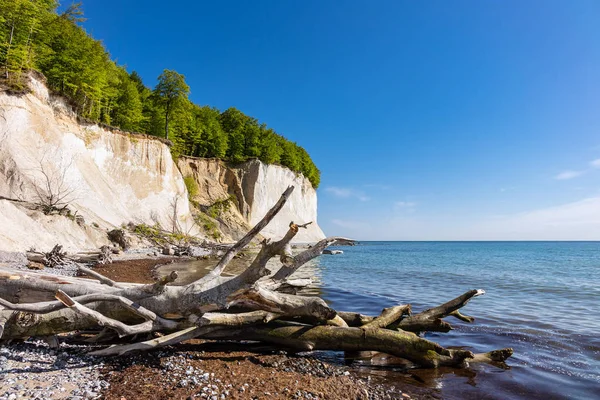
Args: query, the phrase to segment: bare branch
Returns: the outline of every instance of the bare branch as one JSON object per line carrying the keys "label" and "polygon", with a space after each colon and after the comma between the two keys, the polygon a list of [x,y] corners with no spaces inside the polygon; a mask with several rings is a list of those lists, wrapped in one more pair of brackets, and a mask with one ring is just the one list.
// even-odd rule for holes
{"label": "bare branch", "polygon": [[87,275],[96,279],[101,282],[101,283],[109,286],[119,288],[123,288],[119,284],[90,269],[80,265],[79,267],[78,265],[78,270],[86,275]]}
{"label": "bare branch", "polygon": [[[67,307],[65,303],[60,301],[53,301],[30,303],[12,303],[0,297],[0,305],[9,310],[33,313],[38,314],[45,314],[59,310]],[[96,293],[94,294],[84,295],[72,298],[73,301],[82,304],[86,304],[103,301],[110,302],[119,302],[131,309],[128,302],[132,302],[124,297],[119,295],[102,293]]]}
{"label": "bare branch", "polygon": [[175,281],[178,277],[178,273],[175,271],[171,271],[171,273],[162,277],[156,282],[154,284],[144,285],[141,290],[148,290],[154,293],[159,293],[163,291],[166,285]]}
{"label": "bare branch", "polygon": [[321,299],[317,297],[307,297],[278,293],[257,286],[251,289],[238,292],[229,297],[228,307],[238,306],[246,309],[263,310],[286,315],[314,317],[322,321],[332,320],[336,315],[336,311],[331,308]]}
{"label": "bare branch", "polygon": [[375,317],[371,316],[364,315],[359,313],[352,312],[338,311],[338,316],[342,318],[349,326],[354,327],[359,327],[369,323],[375,319]]}
{"label": "bare branch", "polygon": [[[452,326],[441,319],[450,315],[468,303],[471,298],[485,294],[483,289],[469,291],[458,297],[439,306],[428,309],[422,312],[404,319],[396,324],[389,327],[392,328],[398,328],[413,332],[433,331],[442,332],[447,332],[451,330]],[[473,322],[465,317],[464,321]]]}
{"label": "bare branch", "polygon": [[67,176],[73,162],[73,158],[64,163],[62,159],[58,165],[50,165],[46,161],[47,152],[36,162],[36,166],[30,176],[32,189],[35,194],[31,202],[35,204],[46,214],[64,211],[74,199],[75,188],[70,188],[67,182]]}
{"label": "bare branch", "polygon": [[179,343],[188,340],[193,339],[225,327],[239,327],[264,322],[268,322],[277,317],[276,314],[258,311],[258,312],[238,314],[208,313],[203,316],[199,321],[200,326],[191,327],[157,338],[142,342],[130,344],[113,346],[105,349],[99,350],[89,353],[90,355],[99,356],[122,355],[134,351],[145,351]]}
{"label": "bare branch", "polygon": [[503,349],[491,351],[487,353],[478,353],[473,355],[473,357],[467,358],[466,362],[467,361],[471,363],[487,363],[491,364],[496,363],[501,363],[513,355],[513,348],[505,348]]}
{"label": "bare branch", "polygon": [[[56,298],[66,306],[76,311],[81,314],[89,317],[96,321],[99,325],[111,328],[117,332],[120,336],[124,336],[150,332],[157,328],[175,329],[178,325],[176,322],[167,320],[159,317],[154,313],[140,306],[121,296],[117,296],[116,300],[120,303],[131,311],[145,319],[146,322],[139,324],[130,326],[111,318],[109,318],[96,311],[89,308],[75,301],[63,291],[59,290],[56,294]],[[107,296],[105,300],[115,300],[112,296]]]}
{"label": "bare branch", "polygon": [[253,238],[272,220],[285,204],[294,189],[294,186],[289,186],[284,192],[278,201],[267,213],[260,222],[255,225],[248,233],[226,252],[219,262],[215,267],[213,271],[201,279],[195,282],[198,284],[202,284],[211,280],[221,275],[222,272],[228,264],[240,250],[250,243]]}
{"label": "bare branch", "polygon": [[280,314],[273,313],[266,311],[252,311],[252,312],[232,314],[226,313],[205,313],[199,320],[198,325],[201,326],[215,325],[228,326],[237,326],[263,323],[267,323],[278,318]]}
{"label": "bare branch", "polygon": [[399,319],[405,315],[410,315],[411,309],[410,305],[401,305],[383,309],[382,313],[377,317],[373,320],[362,326],[363,329],[383,328],[388,326]]}
{"label": "bare branch", "polygon": [[351,239],[339,237],[331,237],[322,240],[310,248],[293,257],[286,263],[273,275],[269,278],[270,282],[269,285],[279,284],[284,280],[291,275],[307,262],[321,255],[324,249],[333,245],[346,245],[355,243],[355,241]]}
{"label": "bare branch", "polygon": [[219,329],[218,327],[188,327],[188,328],[160,337],[146,341],[124,345],[117,345],[88,353],[89,355],[96,356],[106,356],[121,355],[135,351],[146,351],[161,347],[172,345],[179,343],[186,340],[193,339],[204,333],[214,330]]}
{"label": "bare branch", "polygon": [[475,321],[475,318],[470,316],[466,316],[462,314],[461,314],[459,310],[455,310],[449,314],[447,314],[465,322],[472,323]]}

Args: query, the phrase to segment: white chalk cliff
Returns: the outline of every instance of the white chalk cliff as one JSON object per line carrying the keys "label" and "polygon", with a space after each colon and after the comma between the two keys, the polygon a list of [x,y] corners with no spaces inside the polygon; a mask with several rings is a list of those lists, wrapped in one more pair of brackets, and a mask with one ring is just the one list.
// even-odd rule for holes
{"label": "white chalk cliff", "polygon": [[[267,212],[277,201],[288,186],[295,186],[294,191],[283,208],[261,233],[268,238],[281,238],[287,230],[290,222],[302,223],[313,222],[305,229],[301,229],[295,238],[295,242],[315,242],[325,237],[317,222],[317,194],[308,179],[282,166],[265,164],[257,160],[250,160],[239,165],[232,165],[217,159],[209,159],[182,157],[177,162],[183,176],[192,176],[198,185],[198,193],[194,199],[206,207],[230,196],[234,199],[236,209],[227,217],[229,229],[238,225],[237,231],[245,233],[244,226],[252,226],[259,222]],[[238,236],[234,233],[230,236],[235,240]]]}
{"label": "white chalk cliff", "polygon": [[59,242],[69,251],[75,251],[96,248],[109,242],[105,231],[130,222],[152,224],[158,222],[164,227],[172,226],[172,202],[178,198],[177,216],[179,224],[185,229],[193,229],[185,185],[166,145],[159,140],[109,131],[94,124],[80,124],[71,110],[61,98],[50,95],[42,80],[32,77],[30,84],[33,93],[19,96],[0,92],[0,196],[36,203],[39,193],[47,193],[46,185],[50,182],[51,190],[66,195],[70,210],[83,217],[85,224],[57,215],[47,216],[40,212],[21,206],[19,202],[0,200],[0,250],[23,251],[31,247],[46,251]]}
{"label": "white chalk cliff", "polygon": [[[112,131],[93,124],[80,123],[65,101],[48,93],[42,79],[31,76],[32,93],[17,96],[0,90],[0,251],[23,251],[33,247],[46,252],[59,242],[69,251],[95,249],[108,242],[106,231],[130,222],[152,224],[159,223],[167,229],[173,225],[173,204],[177,199],[176,216],[177,222],[184,231],[201,236],[203,232],[193,223],[187,193],[182,174],[173,160],[167,145],[157,138]],[[286,230],[290,221],[302,222],[314,220],[314,225],[298,237],[298,241],[312,241],[321,239],[324,235],[316,223],[316,193],[307,180],[282,167],[265,165],[257,161],[250,161],[237,168],[228,168],[223,162],[206,160],[207,165],[214,162],[231,171],[204,169],[204,178],[197,172],[196,179],[207,183],[204,188],[205,193],[214,192],[214,200],[222,200],[222,195],[235,194],[239,204],[240,223],[230,228],[229,237],[240,236],[239,230],[248,228],[244,224],[255,224],[276,201],[288,185],[296,185],[293,196],[280,214],[265,230],[265,236],[278,236]],[[40,193],[47,192],[47,182],[52,182],[53,190],[66,194],[70,210],[83,218],[78,220],[60,215],[46,215],[27,206],[27,202],[35,202]],[[236,190],[223,185],[219,174],[236,176],[240,183]],[[188,158],[179,162],[181,168]]]}

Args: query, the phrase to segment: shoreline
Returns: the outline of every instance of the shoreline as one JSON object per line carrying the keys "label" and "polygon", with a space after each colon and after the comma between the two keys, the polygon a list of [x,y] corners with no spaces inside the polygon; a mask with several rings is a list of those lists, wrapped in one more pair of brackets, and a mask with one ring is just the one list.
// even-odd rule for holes
{"label": "shoreline", "polygon": [[[170,348],[146,353],[139,353],[125,359],[113,358],[114,362],[103,367],[103,377],[111,386],[103,394],[106,399],[121,399],[206,398],[231,398],[235,399],[256,398],[297,398],[342,400],[351,398],[362,399],[439,399],[430,390],[414,387],[400,382],[396,385],[371,382],[371,377],[355,373],[351,368],[338,366],[321,360],[310,353],[294,355],[274,349],[267,345],[226,343],[192,340]],[[177,260],[181,262],[191,261],[195,258],[169,257],[120,260],[108,265],[99,265],[93,268],[110,279],[118,280],[122,277],[139,277],[139,283],[150,283],[147,278],[154,277],[157,268]],[[204,377],[208,372],[211,378],[195,383],[188,372],[201,369]]]}
{"label": "shoreline", "polygon": [[[441,399],[432,389],[421,388],[404,383],[375,382],[377,378],[364,373],[364,369],[359,373],[348,366],[331,363],[320,358],[318,353],[288,353],[260,343],[241,343],[195,340],[154,351],[138,353],[126,357],[94,358],[84,354],[90,347],[61,341],[55,350],[42,340],[29,340],[0,347],[0,400],[13,400],[20,397],[36,399],[110,399],[121,400],[178,398],[185,399],[247,399],[262,398],[285,399],[329,399],[333,400],[356,399]],[[151,283],[155,281],[157,267],[172,263],[194,261],[194,257],[155,256],[141,253],[120,255],[113,263],[93,266],[94,270],[115,281],[138,283]],[[45,268],[51,274],[53,268]]]}

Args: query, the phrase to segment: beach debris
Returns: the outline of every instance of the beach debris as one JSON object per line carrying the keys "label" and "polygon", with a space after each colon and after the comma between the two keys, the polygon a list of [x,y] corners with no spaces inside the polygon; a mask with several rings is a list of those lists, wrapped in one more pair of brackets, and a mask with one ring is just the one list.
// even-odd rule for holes
{"label": "beach debris", "polygon": [[342,250],[333,250],[325,249],[324,251],[323,249],[323,254],[334,255],[344,254]]}
{"label": "beach debris", "polygon": [[167,245],[162,248],[162,254],[164,255],[171,256],[175,254],[174,249],[169,245]]}
{"label": "beach debris", "polygon": [[106,245],[102,245],[104,246],[100,247],[100,251],[98,257],[98,264],[111,264],[113,261],[112,255],[113,253],[111,247],[110,247]]}
{"label": "beach debris", "polygon": [[27,264],[27,268],[34,270],[41,270],[45,268],[43,263],[41,263],[32,261]]}
{"label": "beach debris", "polygon": [[115,229],[108,232],[108,239],[112,242],[120,246],[123,250],[128,250],[131,246],[131,242],[130,240],[123,229]]}

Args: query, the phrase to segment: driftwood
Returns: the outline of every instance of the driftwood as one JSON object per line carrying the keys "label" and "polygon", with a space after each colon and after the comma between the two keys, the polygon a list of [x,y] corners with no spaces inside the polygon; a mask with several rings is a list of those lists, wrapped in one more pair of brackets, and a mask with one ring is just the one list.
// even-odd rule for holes
{"label": "driftwood", "polygon": [[71,261],[68,257],[66,252],[62,251],[62,246],[58,244],[53,247],[53,249],[49,252],[44,254],[42,262],[46,267],[57,267],[65,265],[71,263]]}
{"label": "driftwood", "polygon": [[106,245],[100,247],[100,251],[97,257],[97,262],[100,264],[111,264],[113,260],[112,257],[112,251],[110,247]]}
{"label": "driftwood", "polygon": [[[136,284],[113,281],[82,266],[80,271],[96,280],[58,276],[37,272],[0,268],[0,338],[6,340],[103,328],[102,333],[92,340],[101,340],[109,331],[121,337],[132,337],[141,333],[160,333],[159,337],[141,342],[114,345],[89,353],[98,356],[119,355],[134,351],[148,350],[179,343],[192,338],[259,341],[302,351],[321,349],[351,351],[378,351],[401,357],[423,367],[436,367],[441,365],[462,366],[469,362],[499,362],[511,356],[513,350],[505,349],[479,354],[466,350],[447,349],[415,333],[430,331],[448,331],[452,327],[441,318],[453,316],[472,323],[473,318],[464,316],[457,311],[473,297],[484,294],[484,290],[472,290],[440,306],[412,315],[410,305],[400,305],[384,309],[378,317],[334,310],[321,299],[290,294],[290,289],[302,283],[290,278],[303,264],[321,255],[328,246],[354,244],[352,240],[339,237],[328,238],[295,255],[291,251],[291,242],[303,225],[291,223],[284,237],[277,241],[263,241],[261,249],[247,268],[237,276],[222,276],[226,266],[273,218],[284,205],[294,189],[289,187],[265,217],[243,238],[226,252],[211,273],[196,281],[183,286],[170,285],[178,278],[175,271],[154,284]],[[282,265],[272,271],[267,268],[267,262],[276,256]],[[60,259],[61,252],[59,247],[53,254]]]}
{"label": "driftwood", "polygon": [[112,256],[113,254],[113,249],[106,245],[99,248],[99,251],[83,253],[72,255],[68,255],[67,252],[62,251],[62,246],[57,243],[50,252],[45,253],[36,251],[28,251],[26,254],[28,261],[42,264],[46,267],[54,268],[58,268],[69,265],[76,265],[80,268],[80,264],[88,263],[99,264],[109,264],[113,262]]}

